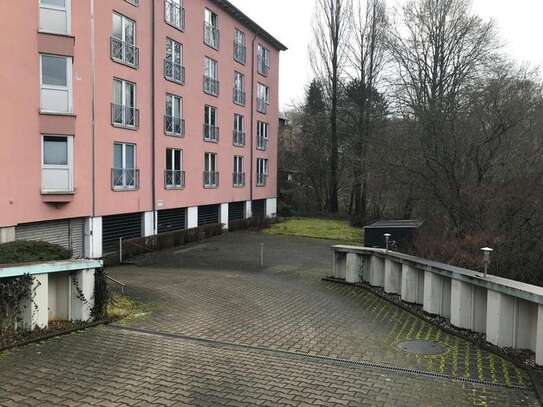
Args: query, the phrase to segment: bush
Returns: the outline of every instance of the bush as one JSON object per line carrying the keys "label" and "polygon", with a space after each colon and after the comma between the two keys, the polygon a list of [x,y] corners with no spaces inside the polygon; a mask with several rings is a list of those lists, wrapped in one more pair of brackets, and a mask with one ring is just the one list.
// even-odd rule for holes
{"label": "bush", "polygon": [[1,244],[0,245],[0,264],[12,264],[32,262],[63,260],[70,259],[72,256],[72,251],[64,248],[61,246],[41,241],[17,241]]}

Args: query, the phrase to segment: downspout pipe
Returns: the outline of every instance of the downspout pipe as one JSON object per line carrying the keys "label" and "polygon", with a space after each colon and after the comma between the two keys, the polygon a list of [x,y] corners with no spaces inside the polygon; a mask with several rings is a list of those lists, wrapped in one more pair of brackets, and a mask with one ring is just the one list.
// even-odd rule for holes
{"label": "downspout pipe", "polygon": [[152,169],[152,200],[153,222],[153,235],[157,234],[157,206],[156,175],[156,140],[155,127],[156,97],[155,86],[156,88],[155,77],[156,73],[155,66],[156,29],[155,12],[155,1],[151,1],[152,27],[152,36],[151,59],[152,59],[151,74],[152,110],[151,124],[152,128]]}
{"label": "downspout pipe", "polygon": [[[91,168],[92,183],[91,187],[92,191],[92,218],[96,217],[96,162],[95,164],[96,152],[95,138],[96,132],[96,68],[95,35],[95,0],[90,0],[91,37],[91,88],[92,86],[91,95],[91,152],[92,170]],[[90,232],[92,235],[92,226]]]}
{"label": "downspout pipe", "polygon": [[253,200],[253,195],[254,181],[253,177],[254,169],[254,130],[257,123],[254,123],[255,99],[254,95],[255,89],[255,46],[257,38],[257,34],[254,34],[252,44],[252,48],[251,55],[252,59],[251,66],[251,102],[250,133],[250,190],[251,212],[253,212],[252,204]]}

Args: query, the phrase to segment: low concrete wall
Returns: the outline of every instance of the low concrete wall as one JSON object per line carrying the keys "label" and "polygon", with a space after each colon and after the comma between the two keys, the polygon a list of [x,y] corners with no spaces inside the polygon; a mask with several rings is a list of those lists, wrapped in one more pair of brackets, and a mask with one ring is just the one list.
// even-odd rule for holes
{"label": "low concrete wall", "polygon": [[335,277],[353,283],[363,281],[377,287],[383,287],[385,292],[400,295],[403,301],[422,305],[425,312],[447,318],[453,326],[486,334],[487,341],[497,346],[531,350],[535,352],[537,365],[543,365],[543,287],[531,285],[491,275],[485,278],[483,274],[470,270],[382,249],[338,245],[333,247],[333,271]]}

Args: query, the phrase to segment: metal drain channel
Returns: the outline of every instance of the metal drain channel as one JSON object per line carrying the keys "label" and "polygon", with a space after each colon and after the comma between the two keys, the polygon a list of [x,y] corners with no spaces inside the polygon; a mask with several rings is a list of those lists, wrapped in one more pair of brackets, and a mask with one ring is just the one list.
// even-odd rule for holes
{"label": "metal drain channel", "polygon": [[241,344],[179,334],[175,334],[135,328],[125,327],[113,325],[108,325],[110,327],[118,330],[176,339],[205,343],[210,345],[231,347],[257,351],[273,353],[313,360],[331,362],[342,365],[348,365],[383,370],[398,373],[403,373],[416,376],[420,376],[445,380],[496,387],[508,388],[520,390],[531,390],[531,387],[525,386],[490,382],[490,381],[453,376],[411,368],[396,367],[379,363],[360,360],[354,360],[318,355],[313,355],[290,351],[277,349],[273,349],[257,346]]}

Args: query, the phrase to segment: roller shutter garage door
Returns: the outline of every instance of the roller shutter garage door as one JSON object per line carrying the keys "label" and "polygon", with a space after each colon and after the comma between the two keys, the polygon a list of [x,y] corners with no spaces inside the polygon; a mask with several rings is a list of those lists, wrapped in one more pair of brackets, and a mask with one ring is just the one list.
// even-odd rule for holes
{"label": "roller shutter garage door", "polygon": [[84,230],[85,218],[76,218],[74,219],[67,219],[35,223],[23,224],[16,226],[16,240],[45,241],[50,243],[57,244],[68,249],[71,249],[75,258],[82,258],[84,255]]}
{"label": "roller shutter garage door", "polygon": [[261,218],[265,218],[266,216],[266,200],[264,199],[262,200],[256,200],[252,202],[252,209],[253,217]]}
{"label": "roller shutter garage door", "polygon": [[184,230],[186,227],[186,208],[177,208],[179,209],[163,210],[158,212],[158,233],[165,233],[173,231]]}
{"label": "roller shutter garage door", "polygon": [[143,233],[143,213],[136,213],[134,214],[126,214],[103,217],[102,232],[102,241],[104,254],[112,253],[118,250],[120,238],[126,239],[130,239],[142,237]]}
{"label": "roller shutter garage door", "polygon": [[212,205],[202,206],[198,207],[198,226],[201,226],[211,224],[216,224],[220,223],[220,205]]}
{"label": "roller shutter garage door", "polygon": [[228,218],[229,222],[232,222],[242,220],[245,218],[245,210],[246,204],[243,200],[243,202],[234,202],[229,204],[229,214]]}

